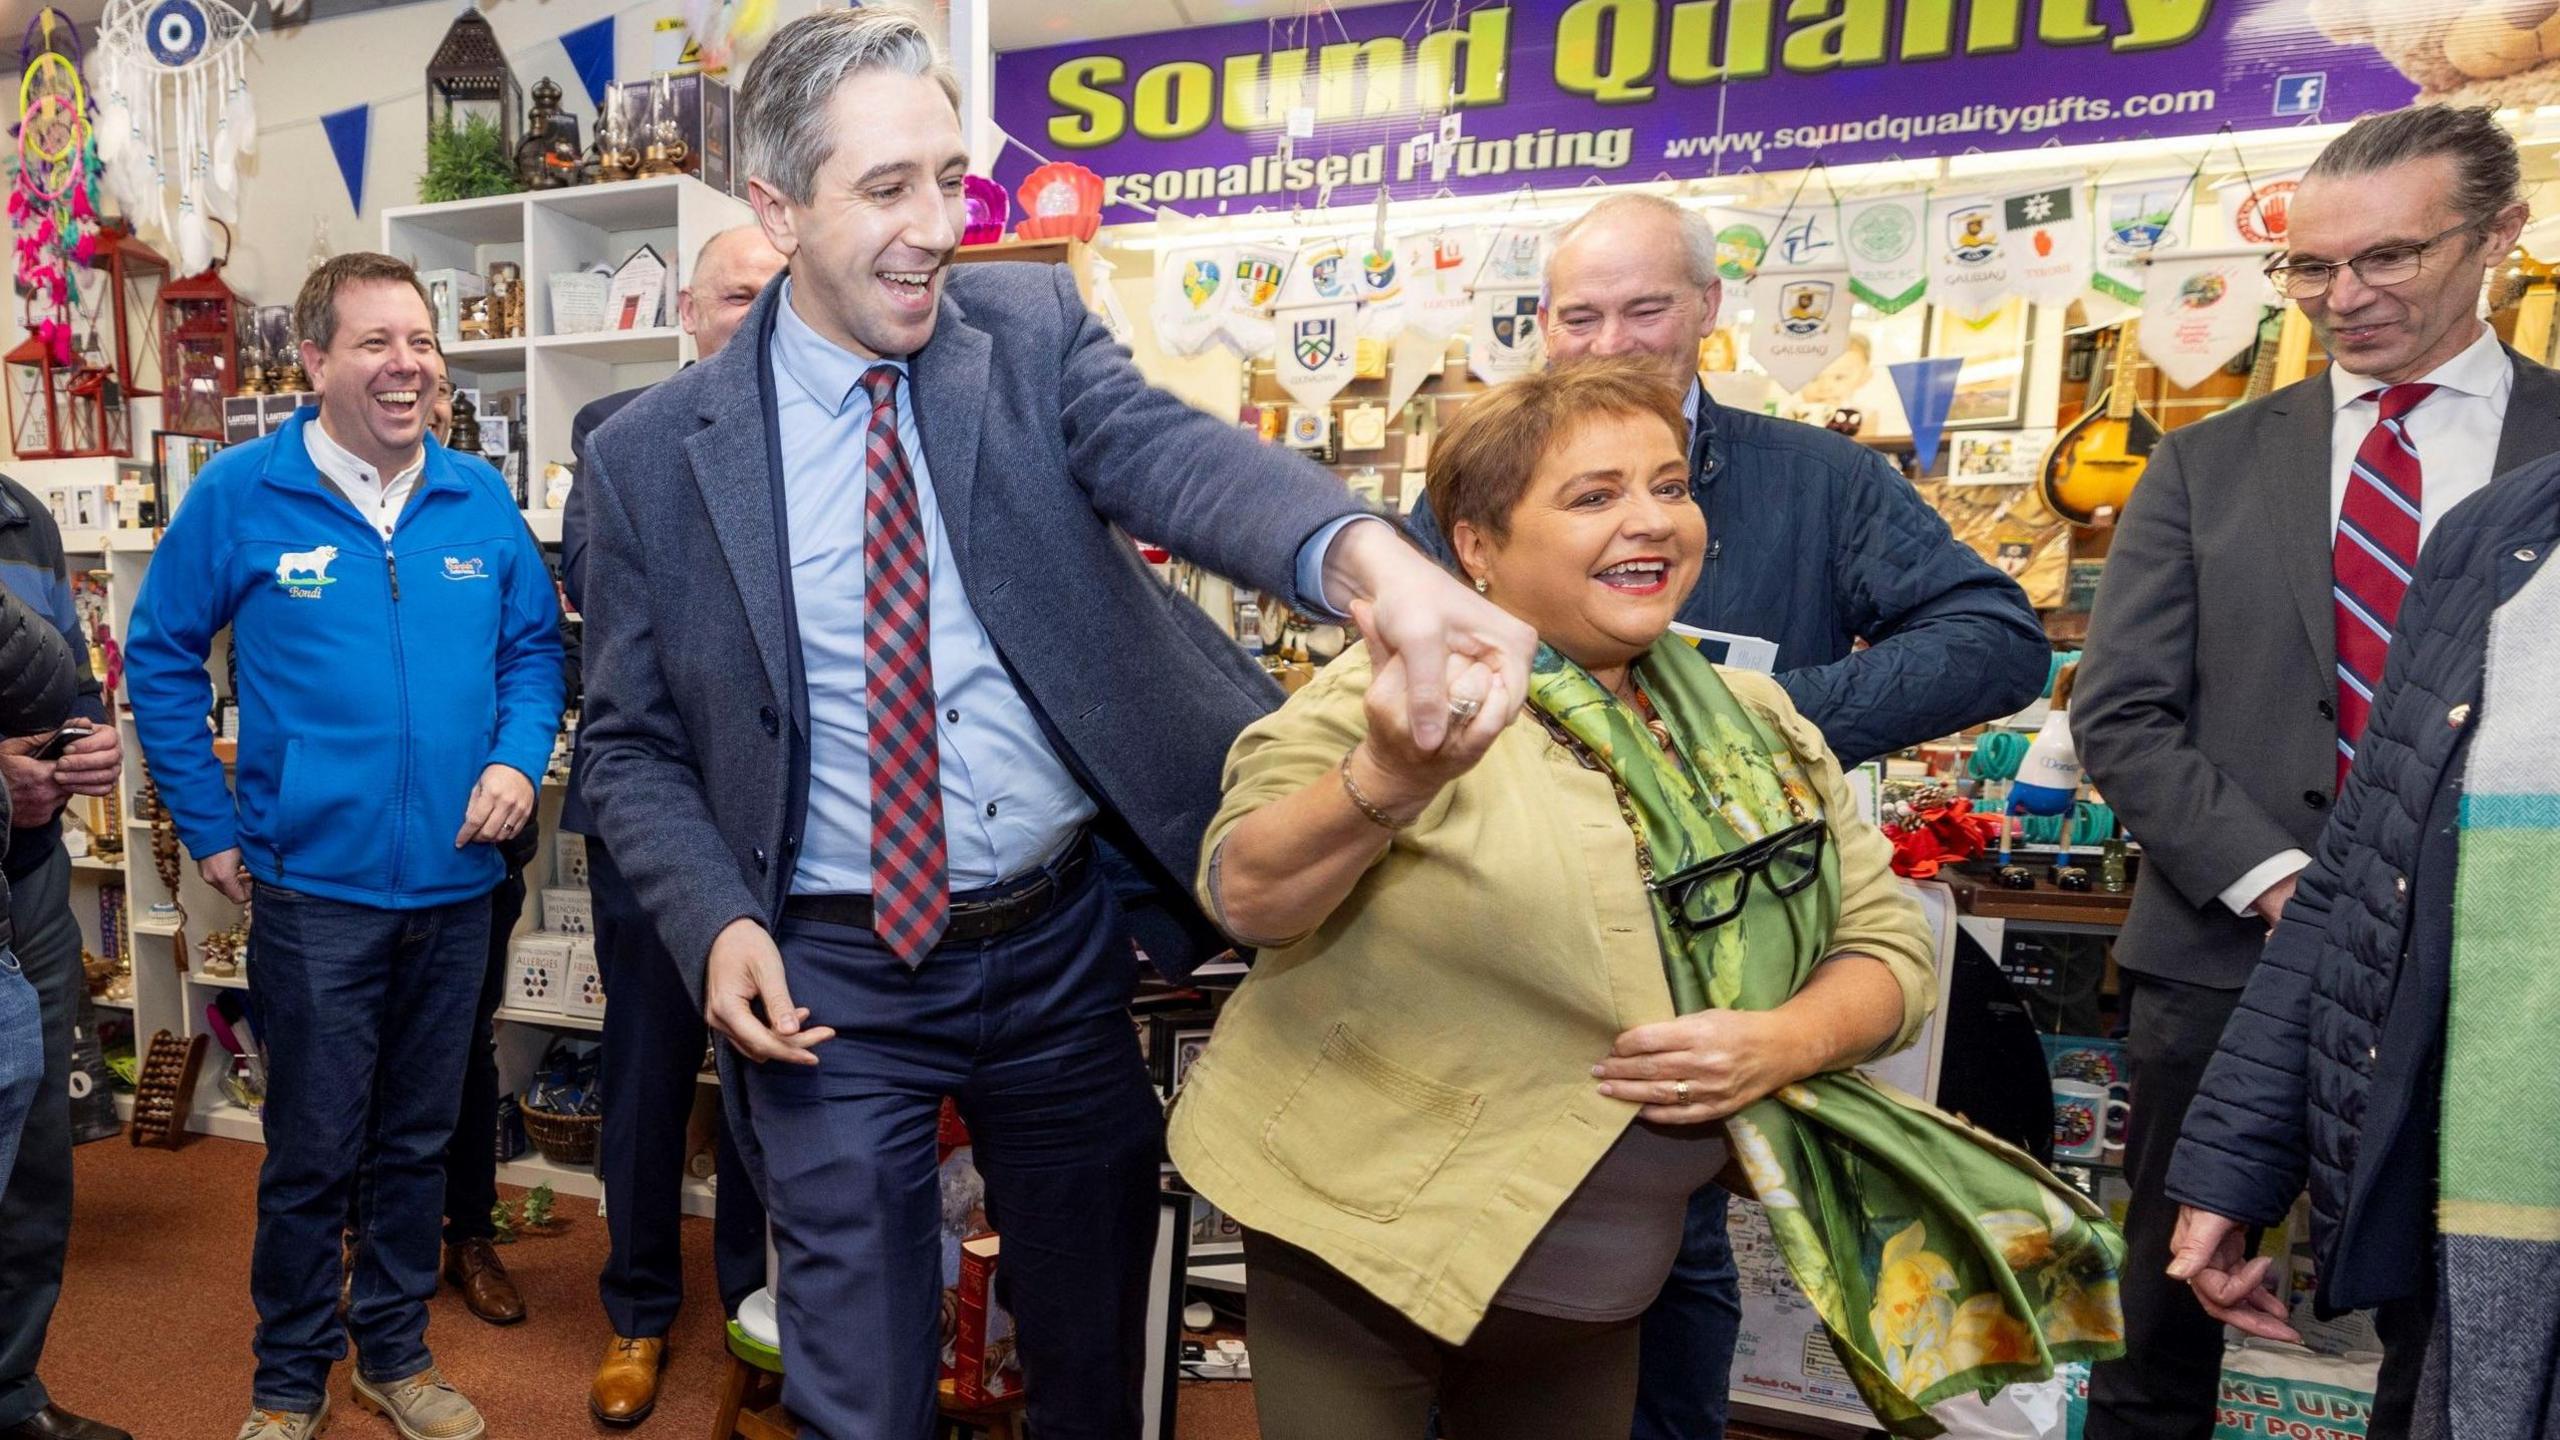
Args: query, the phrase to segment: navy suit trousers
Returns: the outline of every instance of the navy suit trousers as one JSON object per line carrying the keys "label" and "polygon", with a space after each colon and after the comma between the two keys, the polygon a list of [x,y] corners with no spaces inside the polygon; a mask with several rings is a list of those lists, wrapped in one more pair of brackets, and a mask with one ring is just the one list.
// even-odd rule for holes
{"label": "navy suit trousers", "polygon": [[[706,1041],[706,1025],[678,971],[601,839],[588,838],[588,858],[599,965],[608,1000],[603,1027],[602,1086],[605,1099],[598,1167],[605,1194],[610,1251],[598,1283],[603,1306],[617,1336],[655,1339],[669,1333],[682,1301],[681,1200],[689,1133]],[[724,1313],[729,1314],[766,1280],[765,1213],[725,1128],[717,1144],[717,1205],[713,1237],[716,1277]]]}
{"label": "navy suit trousers", "polygon": [[865,930],[786,918],[777,936],[793,1001],[838,1033],[816,1049],[819,1065],[742,1065],[778,1248],[785,1401],[812,1440],[927,1440],[935,1422],[943,1259],[936,1129],[942,1099],[954,1097],[970,1131],[993,1226],[1003,1237],[997,1289],[1016,1319],[1032,1431],[1046,1440],[1133,1440],[1139,1433],[1148,1273],[1157,1221],[1163,1119],[1127,1012],[1137,970],[1111,895],[1089,866],[1065,899],[1045,917],[998,939],[942,946],[911,971]]}

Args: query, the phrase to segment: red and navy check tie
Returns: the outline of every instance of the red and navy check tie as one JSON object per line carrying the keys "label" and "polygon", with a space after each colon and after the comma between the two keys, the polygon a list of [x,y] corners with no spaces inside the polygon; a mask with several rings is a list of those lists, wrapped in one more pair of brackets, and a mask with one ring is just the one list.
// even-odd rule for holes
{"label": "red and navy check tie", "polygon": [[2413,574],[2420,543],[2423,490],[2420,456],[2404,427],[2404,417],[2438,387],[2411,383],[2373,392],[2362,398],[2378,400],[2379,419],[2359,448],[2350,469],[2333,549],[2333,586],[2339,690],[2337,778],[2341,788],[2371,716],[2374,694],[2380,683],[2394,623]]}
{"label": "red and navy check tie", "polygon": [[949,900],[929,643],[929,567],[916,487],[897,434],[897,369],[883,365],[866,370],[860,383],[873,404],[866,445],[865,636],[872,803],[873,929],[892,952],[913,969],[933,949],[947,929]]}

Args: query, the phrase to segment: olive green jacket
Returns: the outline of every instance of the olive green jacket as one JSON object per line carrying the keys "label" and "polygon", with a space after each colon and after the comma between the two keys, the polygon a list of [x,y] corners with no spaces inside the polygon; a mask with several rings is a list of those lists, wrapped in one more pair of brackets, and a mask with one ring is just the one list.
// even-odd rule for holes
{"label": "olive green jacket", "polygon": [[[1590,1071],[1625,1029],[1674,1016],[1633,836],[1606,775],[1586,768],[1524,712],[1471,771],[1440,794],[1315,932],[1262,954],[1189,1071],[1170,1120],[1171,1156],[1188,1182],[1240,1223],[1312,1252],[1439,1337],[1462,1344],[1526,1249],[1635,1116],[1635,1106],[1599,1095]],[[1719,671],[1740,701],[1773,722],[1817,785],[1841,865],[1841,901],[1828,954],[1869,954],[1889,966],[1904,994],[1904,1024],[1886,1053],[1914,1039],[1936,994],[1933,941],[1919,906],[1899,890],[1882,834],[1861,818],[1835,759],[1773,681],[1749,672]],[[1227,759],[1224,799],[1203,847],[1209,857],[1244,816],[1332,774],[1365,729],[1366,652],[1357,646],[1237,740]],[[1216,909],[1204,860],[1201,895]]]}

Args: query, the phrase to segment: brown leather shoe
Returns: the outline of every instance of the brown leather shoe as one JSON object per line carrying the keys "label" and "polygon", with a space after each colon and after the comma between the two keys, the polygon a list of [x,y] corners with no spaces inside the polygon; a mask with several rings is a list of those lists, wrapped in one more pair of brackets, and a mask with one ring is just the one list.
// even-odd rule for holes
{"label": "brown leather shoe", "polygon": [[664,1338],[614,1337],[592,1383],[590,1411],[599,1421],[620,1426],[636,1425],[652,1412],[666,1358]]}
{"label": "brown leather shoe", "polygon": [[478,1318],[495,1325],[512,1325],[524,1320],[526,1313],[521,1295],[489,1240],[476,1239],[446,1248],[443,1277],[460,1292],[468,1309]]}

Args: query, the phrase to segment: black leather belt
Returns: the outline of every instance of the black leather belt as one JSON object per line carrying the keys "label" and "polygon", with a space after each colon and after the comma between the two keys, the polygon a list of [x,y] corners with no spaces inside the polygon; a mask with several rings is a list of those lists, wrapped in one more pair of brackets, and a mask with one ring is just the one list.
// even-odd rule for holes
{"label": "black leather belt", "polygon": [[[1016,931],[1046,916],[1075,890],[1091,865],[1090,835],[1080,832],[1055,861],[1038,869],[988,887],[953,895],[944,945],[986,940]],[[873,928],[873,897],[861,894],[799,894],[786,898],[784,917],[868,930]]]}

